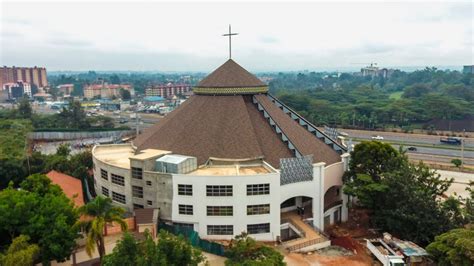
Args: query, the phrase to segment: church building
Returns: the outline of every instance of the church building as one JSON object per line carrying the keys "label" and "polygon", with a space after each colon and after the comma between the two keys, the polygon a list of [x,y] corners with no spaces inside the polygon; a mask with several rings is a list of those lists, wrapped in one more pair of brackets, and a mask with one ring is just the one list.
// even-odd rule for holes
{"label": "church building", "polygon": [[345,147],[321,131],[268,92],[269,87],[230,58],[193,88],[194,94],[178,108],[138,136],[132,143],[94,146],[93,153],[95,188],[97,194],[110,197],[115,204],[131,211],[136,208],[155,208],[159,210],[159,220],[192,229],[198,232],[201,238],[213,240],[228,240],[244,231],[259,241],[291,241],[298,250],[310,245],[328,246],[329,242],[323,233],[325,226],[347,220],[347,196],[342,193],[342,176],[348,165],[349,155]]}

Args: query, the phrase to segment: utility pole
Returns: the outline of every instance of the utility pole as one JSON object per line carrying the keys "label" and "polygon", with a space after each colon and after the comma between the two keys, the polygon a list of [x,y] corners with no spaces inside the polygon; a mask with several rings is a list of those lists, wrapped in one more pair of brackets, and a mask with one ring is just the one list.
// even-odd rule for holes
{"label": "utility pole", "polygon": [[140,135],[139,134],[139,124],[138,117],[137,108],[135,108],[135,120],[136,124],[135,122],[136,128],[136,136]]}
{"label": "utility pole", "polygon": [[465,128],[463,131],[463,135],[461,139],[461,170],[464,170],[464,147],[465,137],[464,139],[465,133]]}

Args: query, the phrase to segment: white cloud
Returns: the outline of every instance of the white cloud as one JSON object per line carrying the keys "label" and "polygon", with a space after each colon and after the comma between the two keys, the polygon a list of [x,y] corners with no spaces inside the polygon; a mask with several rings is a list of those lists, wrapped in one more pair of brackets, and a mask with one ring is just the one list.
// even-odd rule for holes
{"label": "white cloud", "polygon": [[227,58],[227,38],[220,36],[227,31],[227,24],[232,23],[234,31],[240,34],[233,39],[233,57],[250,69],[263,70],[308,69],[330,67],[348,67],[351,62],[363,60],[368,62],[377,61],[381,65],[459,65],[472,63],[473,15],[473,2],[448,3],[438,2],[416,2],[387,3],[367,2],[266,3],[204,3],[102,2],[67,3],[51,2],[21,3],[7,2],[2,4],[0,61],[6,65],[43,65],[52,70],[106,69],[129,70],[194,70],[208,71]]}

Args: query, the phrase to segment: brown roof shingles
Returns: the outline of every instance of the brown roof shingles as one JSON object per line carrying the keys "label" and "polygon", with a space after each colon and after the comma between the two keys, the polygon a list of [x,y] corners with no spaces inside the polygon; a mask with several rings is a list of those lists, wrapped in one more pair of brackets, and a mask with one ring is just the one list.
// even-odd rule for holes
{"label": "brown roof shingles", "polygon": [[221,88],[257,87],[262,87],[267,85],[264,83],[255,76],[246,70],[234,61],[230,59],[202,80],[199,83],[196,87]]}
{"label": "brown roof shingles", "polygon": [[169,150],[174,153],[193,156],[197,157],[199,165],[205,163],[209,157],[241,159],[258,157],[263,155],[254,130],[242,96],[212,96],[194,95],[176,110],[152,127],[146,130],[144,134],[138,136],[134,144],[140,150],[151,148]]}
{"label": "brown roof shingles", "polygon": [[255,95],[256,98],[269,114],[300,153],[304,155],[308,155],[312,154],[314,162],[325,162],[329,164],[335,163],[341,161],[340,155],[334,150],[300,125],[292,119],[279,108],[269,99],[267,95]]}
{"label": "brown roof shingles", "polygon": [[[203,164],[211,157],[235,159],[242,159],[259,157],[263,156],[265,161],[279,169],[279,159],[294,157],[293,153],[282,140],[253,102],[251,95],[235,95],[225,96],[193,95],[176,110],[172,112],[155,125],[149,128],[134,141],[134,145],[140,150],[151,148],[172,151],[173,153],[194,156],[198,158],[198,164]],[[298,124],[271,102],[265,94],[255,96],[281,128],[285,134],[296,147],[298,151],[304,155],[313,154],[316,162],[325,161],[328,165],[341,160],[339,154]],[[263,82],[243,68],[230,58],[229,60],[201,81],[197,87],[221,88],[238,87],[257,87],[266,86]]]}

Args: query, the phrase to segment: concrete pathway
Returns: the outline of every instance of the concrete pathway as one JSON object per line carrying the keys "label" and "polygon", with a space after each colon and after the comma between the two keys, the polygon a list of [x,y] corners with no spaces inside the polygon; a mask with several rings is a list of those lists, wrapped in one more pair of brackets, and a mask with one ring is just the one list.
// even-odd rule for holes
{"label": "concrete pathway", "polygon": [[291,224],[295,225],[305,233],[305,237],[303,238],[299,238],[292,240],[284,242],[283,244],[286,248],[290,248],[303,243],[310,241],[317,240],[322,240],[320,241],[326,240],[324,236],[320,234],[310,226],[303,221],[299,215],[295,212],[287,212],[281,214],[281,219],[285,219],[289,220]]}

